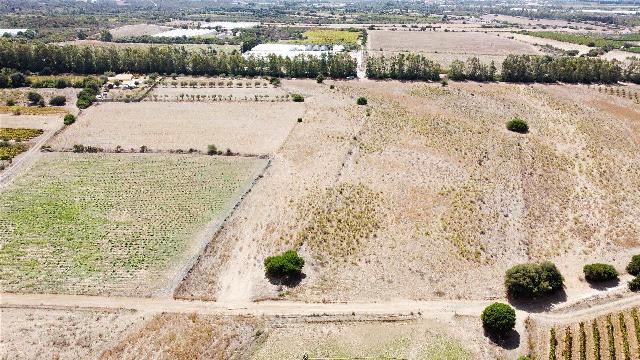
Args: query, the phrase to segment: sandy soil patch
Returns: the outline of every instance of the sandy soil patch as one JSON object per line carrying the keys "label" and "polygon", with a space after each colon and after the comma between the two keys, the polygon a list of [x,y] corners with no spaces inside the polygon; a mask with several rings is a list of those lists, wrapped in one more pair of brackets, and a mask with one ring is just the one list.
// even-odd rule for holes
{"label": "sandy soil patch", "polygon": [[34,128],[46,130],[57,129],[62,124],[63,116],[50,116],[28,115],[19,115],[19,116],[7,114],[0,114],[0,127],[19,128]]}
{"label": "sandy soil patch", "polygon": [[144,102],[140,103],[104,103],[87,109],[73,126],[52,141],[53,148],[67,149],[76,144],[92,145],[107,149],[113,149],[119,145],[124,149],[137,148],[144,145],[151,149],[157,150],[196,149],[206,152],[208,144],[213,144],[223,151],[228,148],[235,152],[254,154],[266,154],[275,151],[282,143],[305,110],[305,103],[244,103],[240,105],[236,103],[167,103]]}
{"label": "sandy soil patch", "polygon": [[42,310],[34,309],[0,308],[0,359],[85,359],[94,357],[97,353],[121,338],[123,332],[133,328],[137,322],[142,321],[142,316],[131,311],[121,311],[107,312],[87,310],[77,310],[71,311],[50,309]]}

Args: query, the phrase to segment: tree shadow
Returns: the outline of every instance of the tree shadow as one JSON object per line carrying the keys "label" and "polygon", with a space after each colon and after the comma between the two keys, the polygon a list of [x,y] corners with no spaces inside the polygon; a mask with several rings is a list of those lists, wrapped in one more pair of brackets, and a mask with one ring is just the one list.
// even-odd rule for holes
{"label": "tree shadow", "polygon": [[616,287],[620,284],[620,280],[621,279],[617,278],[615,279],[603,282],[588,282],[589,286],[593,289],[603,291],[607,290],[611,288]]}
{"label": "tree shadow", "polygon": [[303,279],[306,278],[306,274],[302,273],[301,274],[282,277],[267,275],[266,276],[269,282],[273,285],[283,285],[289,287],[294,287],[300,284]]}
{"label": "tree shadow", "polygon": [[484,335],[488,338],[495,344],[507,350],[512,350],[517,349],[520,345],[520,335],[517,331],[512,329],[509,334],[504,337],[497,337],[491,334],[484,330]]}
{"label": "tree shadow", "polygon": [[567,296],[565,291],[566,290],[562,289],[551,295],[544,297],[528,300],[522,300],[518,299],[508,298],[508,302],[517,309],[525,311],[532,313],[537,313],[549,311],[554,305],[567,301]]}

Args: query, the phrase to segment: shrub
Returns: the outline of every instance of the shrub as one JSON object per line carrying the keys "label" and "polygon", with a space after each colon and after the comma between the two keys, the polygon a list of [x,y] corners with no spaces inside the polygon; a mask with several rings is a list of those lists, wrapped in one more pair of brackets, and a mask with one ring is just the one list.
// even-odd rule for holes
{"label": "shrub", "polygon": [[544,262],[540,264],[531,263],[515,265],[507,271],[505,277],[505,285],[508,296],[515,299],[520,298],[530,299],[552,294],[562,289],[563,285],[563,277],[553,263],[549,262]]}
{"label": "shrub", "polygon": [[66,97],[64,96],[54,96],[54,97],[50,99],[49,104],[53,106],[64,106],[66,103]]}
{"label": "shrub", "polygon": [[367,105],[368,102],[366,98],[364,97],[358,97],[356,101],[357,105]]}
{"label": "shrub", "polygon": [[92,86],[89,87],[86,87],[81,90],[77,95],[78,99],[77,98],[76,106],[81,109],[89,108],[95,99],[95,97],[97,94],[97,90]]}
{"label": "shrub", "polygon": [[14,99],[7,99],[6,102],[6,106],[14,106],[16,103]]}
{"label": "shrub", "polygon": [[626,270],[629,274],[636,276],[640,275],[640,255],[634,255],[631,260],[629,264],[627,265]]}
{"label": "shrub", "polygon": [[592,264],[588,264],[583,267],[583,271],[585,276],[585,279],[590,282],[602,282],[614,280],[618,278],[618,274],[616,270],[612,265],[599,263]]}
{"label": "shrub", "polygon": [[27,93],[27,98],[32,105],[36,105],[37,104],[43,99],[41,94],[32,91]]}
{"label": "shrub", "polygon": [[64,123],[64,125],[69,125],[73,124],[76,120],[76,118],[75,116],[71,114],[66,114],[63,121]]}
{"label": "shrub", "polygon": [[523,120],[517,117],[508,122],[506,126],[508,130],[515,132],[524,134],[528,132],[529,128],[527,123]]}
{"label": "shrub", "polygon": [[220,151],[218,151],[216,146],[212,144],[211,143],[208,147],[207,154],[210,155],[216,155],[220,153]]}
{"label": "shrub", "polygon": [[331,84],[333,85],[330,85],[330,89],[335,89],[335,85]]}
{"label": "shrub", "polygon": [[514,327],[516,319],[515,310],[510,306],[506,304],[496,302],[486,307],[481,314],[481,319],[485,330],[491,335],[501,338],[508,334]]}
{"label": "shrub", "polygon": [[289,250],[280,255],[272,256],[268,257],[264,260],[265,272],[267,275],[275,277],[287,277],[301,274],[302,269],[304,265],[304,259],[298,255],[295,250]]}
{"label": "shrub", "polygon": [[316,77],[316,79],[317,83],[322,84],[325,79],[324,75],[320,74]]}
{"label": "shrub", "polygon": [[11,85],[11,87],[16,88],[20,87],[27,86],[29,82],[28,80],[23,73],[19,72],[15,72],[17,73],[12,73],[9,77]]}
{"label": "shrub", "polygon": [[293,93],[295,94],[291,94],[292,101],[295,102],[304,102],[304,98],[301,94]]}
{"label": "shrub", "polygon": [[640,291],[640,276],[636,276],[635,278],[630,281],[629,280],[628,286],[631,291]]}

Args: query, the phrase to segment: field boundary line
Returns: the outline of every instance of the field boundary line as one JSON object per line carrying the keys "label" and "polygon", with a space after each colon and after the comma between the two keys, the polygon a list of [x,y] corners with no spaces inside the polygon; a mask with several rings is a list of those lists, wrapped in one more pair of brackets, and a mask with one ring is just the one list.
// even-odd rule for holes
{"label": "field boundary line", "polygon": [[[272,159],[268,157],[266,163],[258,169],[252,176],[252,180],[239,190],[239,195],[235,200],[233,205],[229,207],[223,215],[218,217],[208,224],[205,230],[197,236],[191,248],[187,250],[187,259],[178,263],[177,270],[169,271],[169,274],[173,273],[165,286],[152,291],[153,296],[161,296],[165,297],[174,296],[180,287],[180,284],[186,279],[193,269],[199,262],[202,256],[213,241],[224,228],[224,226],[240,206],[243,201],[257,183],[264,175],[267,170],[271,165]],[[254,157],[258,160],[264,158]]]}

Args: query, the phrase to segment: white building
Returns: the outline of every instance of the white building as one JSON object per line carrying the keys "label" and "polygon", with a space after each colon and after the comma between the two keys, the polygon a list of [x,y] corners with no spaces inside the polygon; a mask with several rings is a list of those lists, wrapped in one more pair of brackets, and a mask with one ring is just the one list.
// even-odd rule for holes
{"label": "white building", "polygon": [[259,57],[265,57],[271,55],[275,55],[292,58],[298,55],[309,55],[319,57],[323,54],[333,54],[341,52],[345,50],[344,45],[315,45],[293,44],[260,44],[243,54],[246,57],[252,56]]}

